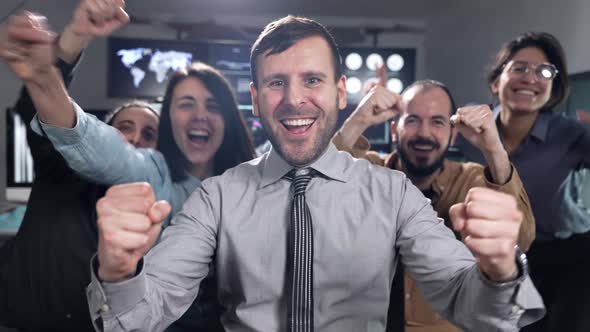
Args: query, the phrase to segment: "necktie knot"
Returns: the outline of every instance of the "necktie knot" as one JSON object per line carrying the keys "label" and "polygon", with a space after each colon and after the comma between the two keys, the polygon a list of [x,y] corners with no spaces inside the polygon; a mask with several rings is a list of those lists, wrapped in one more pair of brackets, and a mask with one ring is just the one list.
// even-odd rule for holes
{"label": "necktie knot", "polygon": [[294,191],[294,195],[301,195],[305,194],[306,188],[311,180],[315,175],[315,171],[311,168],[303,168],[301,169],[294,169],[289,172],[285,177],[292,182],[292,184]]}

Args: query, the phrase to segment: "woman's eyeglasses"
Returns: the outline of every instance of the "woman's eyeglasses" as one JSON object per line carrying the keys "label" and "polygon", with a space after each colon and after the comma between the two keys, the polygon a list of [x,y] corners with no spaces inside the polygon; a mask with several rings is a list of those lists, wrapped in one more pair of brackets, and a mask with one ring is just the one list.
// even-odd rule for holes
{"label": "woman's eyeglasses", "polygon": [[518,61],[512,60],[505,65],[508,73],[514,75],[523,76],[527,74],[532,70],[535,74],[538,79],[544,81],[552,80],[557,76],[558,72],[557,68],[552,64],[548,63],[544,63],[537,65],[531,64],[525,61]]}

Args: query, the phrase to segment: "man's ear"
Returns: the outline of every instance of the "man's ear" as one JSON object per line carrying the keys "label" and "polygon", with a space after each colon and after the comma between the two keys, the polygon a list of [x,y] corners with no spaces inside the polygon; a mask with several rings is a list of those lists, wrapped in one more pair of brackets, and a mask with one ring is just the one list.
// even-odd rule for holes
{"label": "man's ear", "polygon": [[253,81],[250,84],[250,89],[252,101],[252,112],[254,116],[259,117],[260,115],[259,116],[258,102],[257,89]]}

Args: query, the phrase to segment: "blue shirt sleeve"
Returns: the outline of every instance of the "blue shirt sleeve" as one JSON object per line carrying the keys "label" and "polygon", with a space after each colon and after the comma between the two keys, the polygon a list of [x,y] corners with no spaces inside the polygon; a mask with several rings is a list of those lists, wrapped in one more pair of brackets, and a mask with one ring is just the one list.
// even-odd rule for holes
{"label": "blue shirt sleeve", "polygon": [[31,127],[37,134],[47,136],[57,150],[64,158],[72,169],[84,177],[94,182],[106,185],[112,185],[133,182],[147,181],[154,186],[162,185],[169,177],[168,168],[162,155],[157,151],[149,149],[138,149],[126,142],[116,129],[99,120],[95,116],[85,113],[76,103],[72,102],[76,115],[76,125],[72,128],[62,128],[43,123],[36,114],[31,123]]}

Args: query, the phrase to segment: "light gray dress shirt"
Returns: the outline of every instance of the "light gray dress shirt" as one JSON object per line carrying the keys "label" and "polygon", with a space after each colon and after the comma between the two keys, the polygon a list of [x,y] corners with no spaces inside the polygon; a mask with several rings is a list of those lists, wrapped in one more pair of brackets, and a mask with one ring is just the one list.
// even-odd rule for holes
{"label": "light gray dress shirt", "polygon": [[[314,323],[316,331],[385,331],[391,284],[396,265],[400,259],[418,283],[428,301],[445,317],[469,331],[516,331],[518,327],[538,319],[545,313],[542,301],[529,278],[501,285],[485,280],[468,250],[437,217],[429,202],[402,173],[356,159],[330,145],[326,152],[311,166],[324,176],[313,178],[307,188],[306,199],[313,219],[314,235]],[[135,277],[120,283],[101,283],[96,277],[94,260],[92,281],[87,290],[91,316],[99,328],[101,324],[105,331],[161,331],[183,313],[196,296],[200,281],[207,275],[209,262],[216,256],[220,303],[226,308],[222,321],[227,331],[285,331],[287,306],[285,294],[287,235],[291,197],[290,182],[282,177],[292,168],[274,151],[231,169],[222,175],[205,180],[202,187],[193,193],[165,231],[160,243],[150,251],[139,266]]]}

